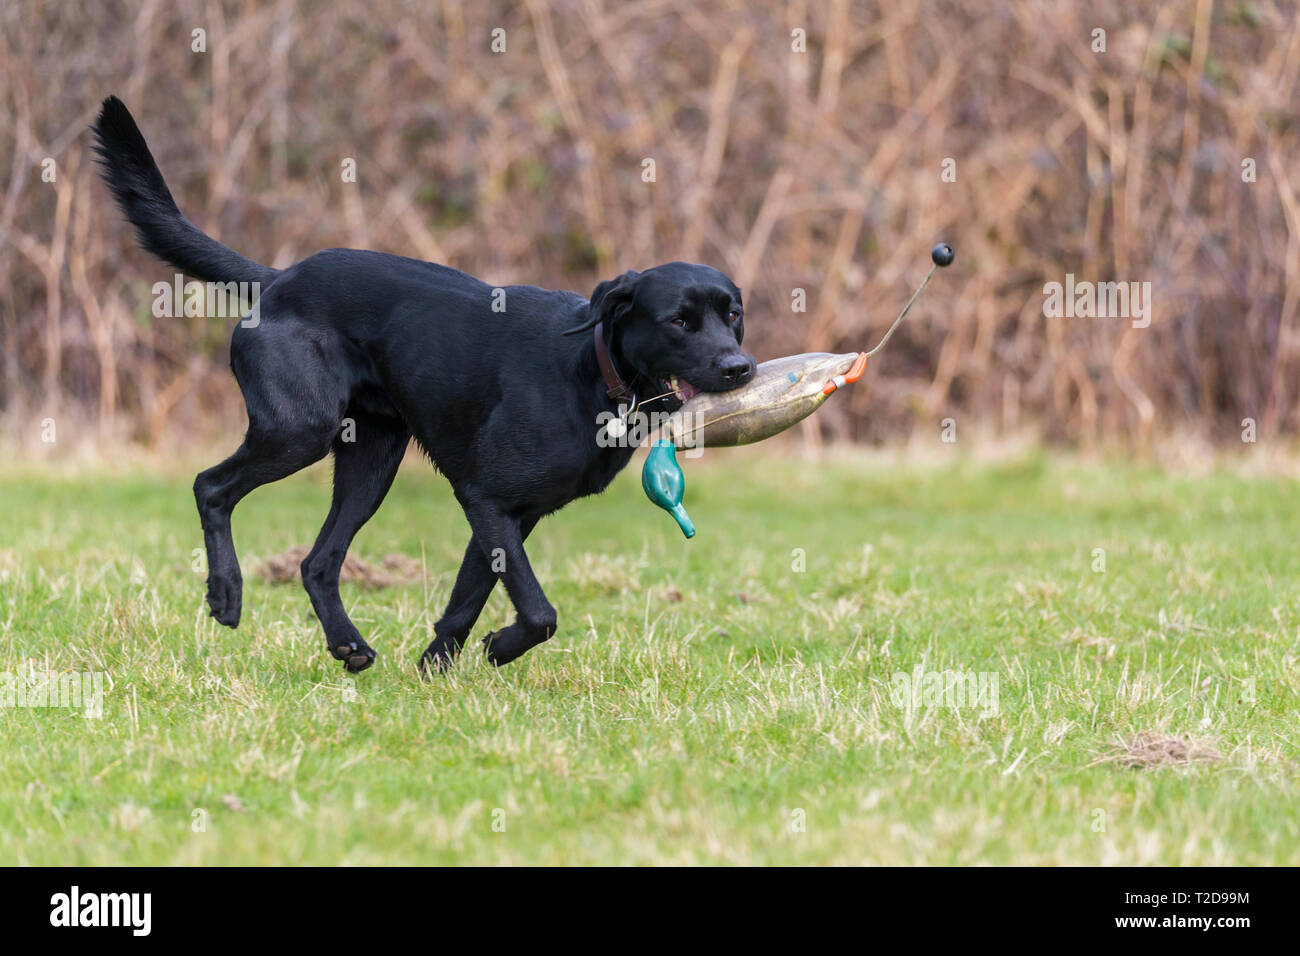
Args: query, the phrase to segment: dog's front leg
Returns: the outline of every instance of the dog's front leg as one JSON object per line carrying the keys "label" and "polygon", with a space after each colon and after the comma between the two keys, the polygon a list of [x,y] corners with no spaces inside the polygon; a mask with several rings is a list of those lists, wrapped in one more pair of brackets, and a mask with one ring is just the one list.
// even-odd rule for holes
{"label": "dog's front leg", "polygon": [[[436,636],[422,656],[421,665],[425,672],[447,668],[464,645],[490,594],[498,579],[486,550],[481,546],[476,537],[472,536],[467,548],[444,613],[434,626]],[[538,520],[531,516],[520,523],[521,538],[525,541]]]}
{"label": "dog's front leg", "polygon": [[485,652],[491,662],[498,666],[508,663],[555,634],[558,615],[547,599],[528,561],[523,545],[525,532],[519,519],[511,517],[490,501],[465,501],[465,513],[494,574],[503,582],[517,614],[515,623],[488,635],[483,641]]}

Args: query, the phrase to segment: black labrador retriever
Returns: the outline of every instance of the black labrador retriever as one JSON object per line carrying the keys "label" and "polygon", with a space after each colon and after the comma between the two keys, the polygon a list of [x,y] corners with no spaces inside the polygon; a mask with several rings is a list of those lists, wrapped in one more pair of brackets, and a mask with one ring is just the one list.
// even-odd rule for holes
{"label": "black labrador retriever", "polygon": [[539,520],[575,499],[602,491],[628,462],[634,448],[597,438],[604,421],[639,397],[670,413],[694,392],[735,389],[753,378],[756,363],[743,349],[742,293],[724,274],[708,266],[674,262],[599,283],[591,298],[529,286],[495,288],[452,268],[393,255],[342,249],[324,250],[280,271],[255,263],[199,231],[179,211],[134,120],[120,99],[108,97],[93,128],[105,180],[145,249],[199,280],[246,284],[259,291],[254,312],[232,332],[231,366],[246,403],[249,424],[243,443],[228,459],[198,475],[194,487],[208,558],[208,604],[218,622],[234,628],[240,619],[242,580],[231,532],[231,512],[246,494],[334,454],[333,505],[302,568],[302,578],[333,655],[352,673],[366,669],[376,657],[341,605],[339,573],[353,536],[381,505],[412,437],[449,481],[473,531],[450,597],[421,663],[426,668],[445,668],[464,644],[499,577],[517,612],[516,621],[482,640],[490,661],[503,665],[554,635],[558,618],[529,565],[523,543]]}

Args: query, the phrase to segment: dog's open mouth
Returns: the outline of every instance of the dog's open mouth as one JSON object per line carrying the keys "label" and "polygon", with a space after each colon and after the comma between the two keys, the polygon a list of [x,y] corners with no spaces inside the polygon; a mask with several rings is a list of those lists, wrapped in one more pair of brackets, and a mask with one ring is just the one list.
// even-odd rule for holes
{"label": "dog's open mouth", "polygon": [[670,392],[679,402],[684,403],[690,400],[698,391],[695,386],[679,376],[669,376],[665,383],[665,391]]}

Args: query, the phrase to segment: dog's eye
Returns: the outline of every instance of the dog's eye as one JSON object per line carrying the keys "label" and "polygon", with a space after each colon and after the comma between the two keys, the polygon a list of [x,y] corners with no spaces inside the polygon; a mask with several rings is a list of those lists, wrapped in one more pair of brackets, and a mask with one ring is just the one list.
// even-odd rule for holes
{"label": "dog's eye", "polygon": [[733,323],[739,321],[741,317],[741,312],[737,309],[731,309],[728,314],[728,320]]}
{"label": "dog's eye", "polygon": [[675,315],[670,320],[671,324],[680,328],[685,328],[687,324],[686,319],[679,315]]}

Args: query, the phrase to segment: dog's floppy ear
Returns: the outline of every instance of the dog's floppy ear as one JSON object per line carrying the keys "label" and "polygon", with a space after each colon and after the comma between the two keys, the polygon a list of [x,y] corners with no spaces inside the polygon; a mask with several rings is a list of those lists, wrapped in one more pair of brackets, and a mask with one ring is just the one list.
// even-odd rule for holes
{"label": "dog's floppy ear", "polygon": [[631,308],[636,285],[641,273],[630,270],[617,278],[600,282],[590,297],[588,319],[583,324],[565,331],[564,334],[570,335],[591,329],[600,322],[604,322],[608,325]]}

